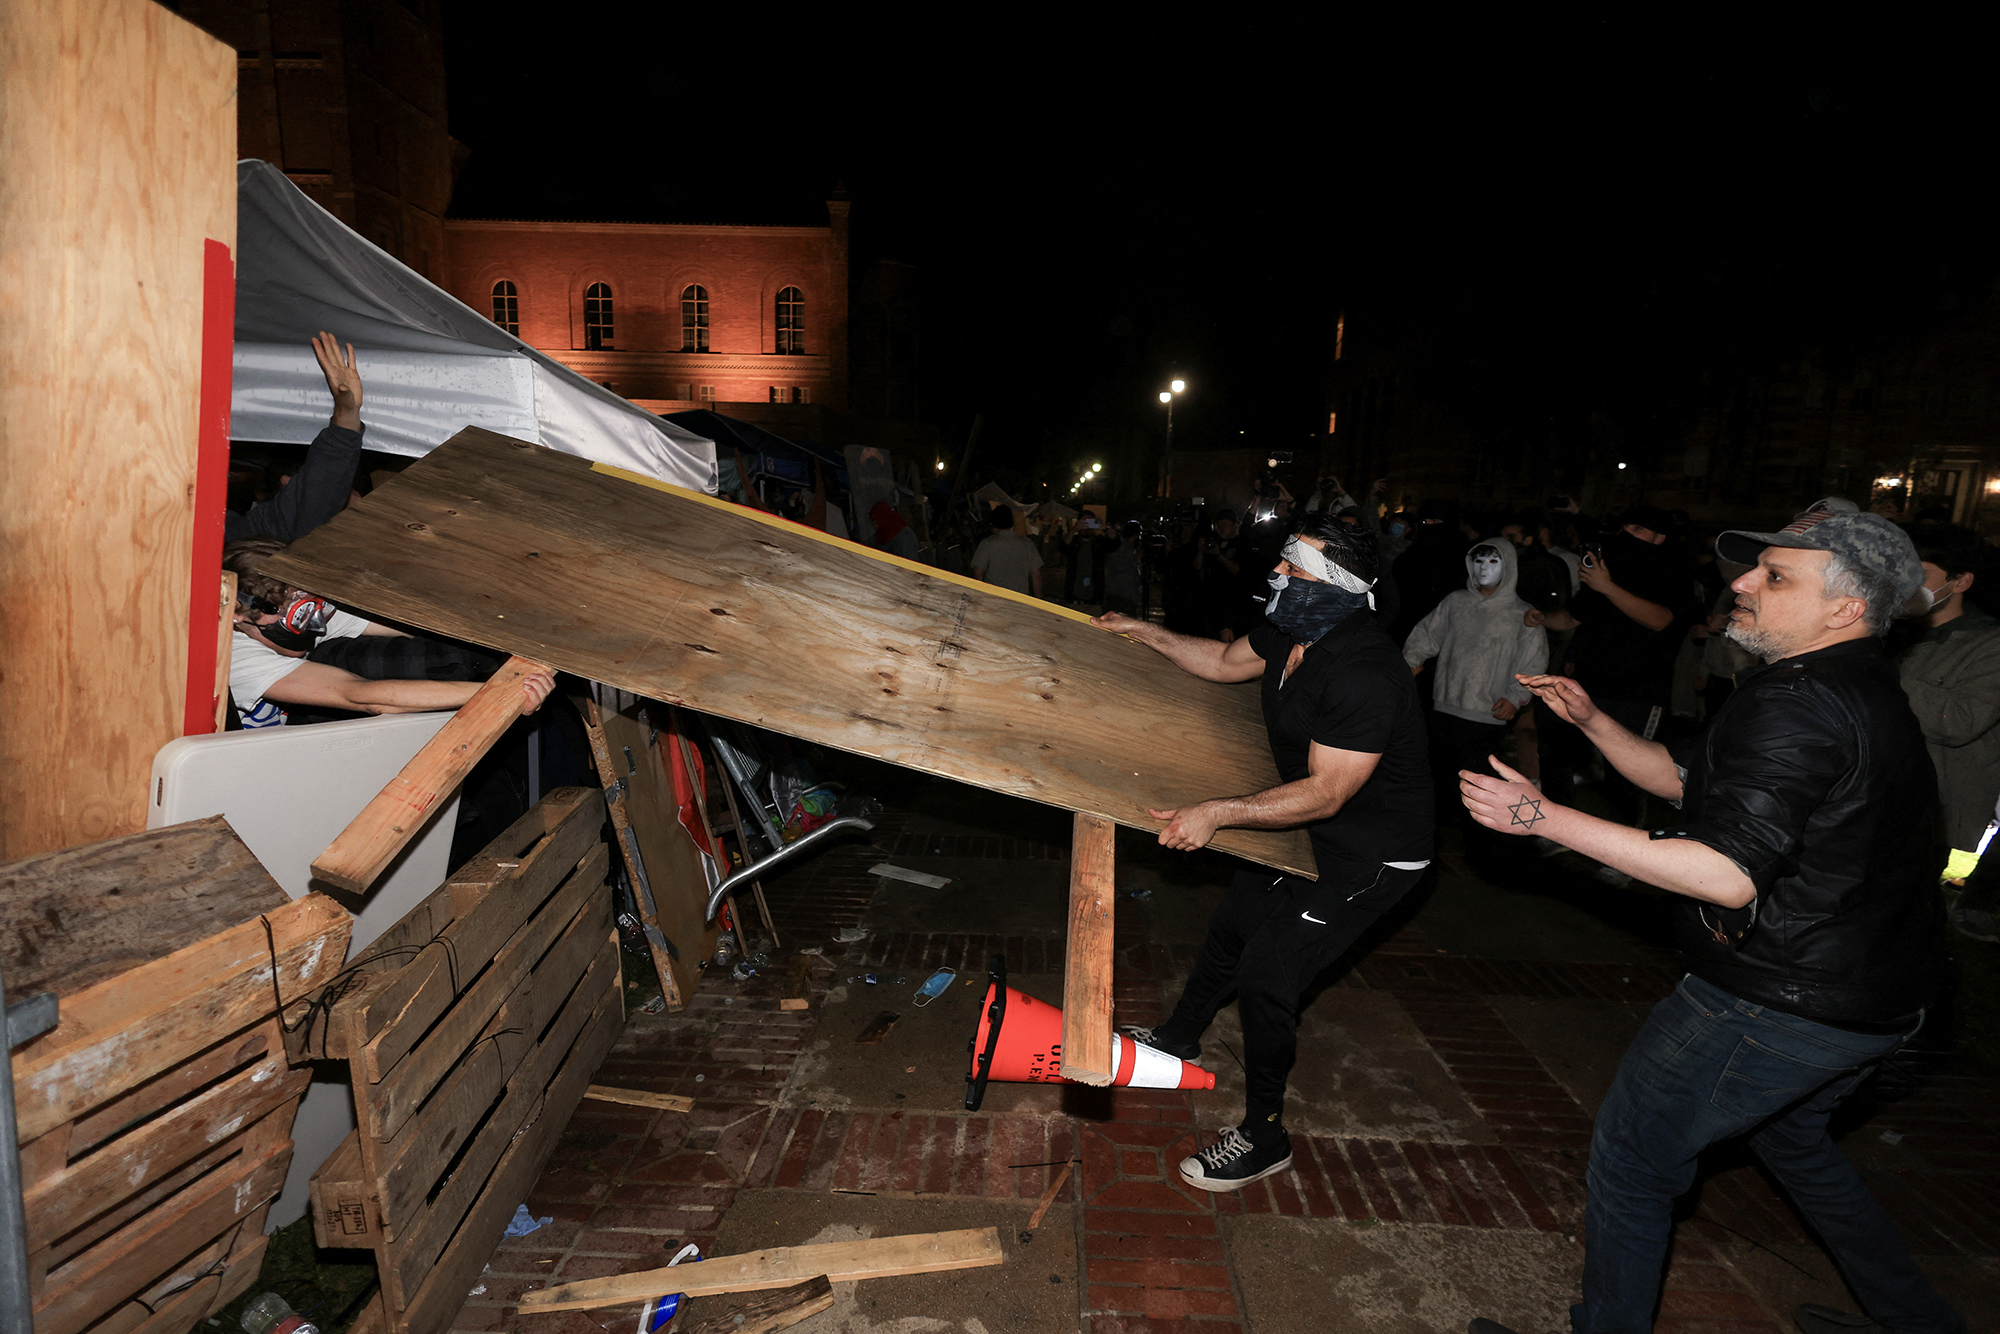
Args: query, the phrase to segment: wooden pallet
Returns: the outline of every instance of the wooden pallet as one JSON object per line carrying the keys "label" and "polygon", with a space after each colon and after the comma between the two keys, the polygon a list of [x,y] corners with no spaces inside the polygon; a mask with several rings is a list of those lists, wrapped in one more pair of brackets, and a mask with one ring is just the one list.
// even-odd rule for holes
{"label": "wooden pallet", "polygon": [[295,1020],[304,1010],[294,1002],[335,977],[346,953],[352,918],[323,894],[291,902],[219,816],[0,867],[0,924],[11,1000],[46,989],[59,995],[60,1024],[12,1054],[36,1334],[180,1334],[245,1290],[260,1273],[267,1206],[282,1187],[292,1152],[290,1125],[311,1072],[290,1066],[277,997]]}
{"label": "wooden pallet", "polygon": [[430,1334],[449,1327],[519,1204],[537,1179],[562,1130],[622,1026],[619,949],[612,921],[602,795],[573,787],[552,793],[359,957],[359,981],[326,998],[326,1024],[311,1040],[311,1051],[350,1063],[359,1127],[312,1178],[312,1216],[320,1245],[372,1248],[383,1280],[376,1322],[399,1334]]}

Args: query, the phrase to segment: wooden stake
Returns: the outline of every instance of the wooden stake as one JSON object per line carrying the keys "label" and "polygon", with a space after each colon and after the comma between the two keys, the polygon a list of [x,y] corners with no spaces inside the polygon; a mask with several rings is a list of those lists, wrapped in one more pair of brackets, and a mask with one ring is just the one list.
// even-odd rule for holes
{"label": "wooden stake", "polygon": [[[608,810],[643,925],[660,931],[658,905],[653,896],[635,830],[631,824],[627,804],[628,787],[615,772],[602,722],[602,713],[593,695],[586,694],[575,698],[606,796]],[[654,965],[667,1009],[678,1012],[687,1001],[680,993],[667,952],[654,942],[652,930],[646,933],[648,953]]]}
{"label": "wooden stake", "polygon": [[1037,1228],[1065,1185],[1071,1174],[1073,1163],[1064,1163],[1061,1170],[1045,1191],[1029,1221],[1026,1230],[1031,1231]]}
{"label": "wooden stake", "polygon": [[1074,816],[1068,945],[1066,956],[1062,1074],[1068,1080],[1099,1086],[1109,1085],[1115,1073],[1112,1046],[1115,874],[1114,861],[1115,824],[1109,819],[1080,812]]}
{"label": "wooden stake", "polygon": [[521,715],[522,682],[528,675],[553,669],[517,656],[510,658],[365,808],[311,865],[316,879],[351,894],[361,895],[424,826],[475,765]]}
{"label": "wooden stake", "polygon": [[524,1315],[614,1306],[677,1290],[689,1297],[791,1286],[811,1277],[824,1276],[833,1282],[999,1265],[1004,1259],[996,1228],[990,1227],[781,1248],[707,1259],[697,1264],[585,1280],[522,1294],[517,1310]]}
{"label": "wooden stake", "polygon": [[606,1086],[590,1085],[585,1089],[584,1098],[683,1113],[691,1111],[695,1101],[688,1097],[641,1090],[632,1090]]}

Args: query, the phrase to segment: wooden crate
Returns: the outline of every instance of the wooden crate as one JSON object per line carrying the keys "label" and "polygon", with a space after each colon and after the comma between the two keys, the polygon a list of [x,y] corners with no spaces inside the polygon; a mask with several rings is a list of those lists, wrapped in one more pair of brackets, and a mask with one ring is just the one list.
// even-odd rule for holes
{"label": "wooden crate", "polygon": [[352,918],[322,894],[291,901],[219,816],[0,866],[0,943],[10,1002],[49,989],[59,996],[60,1024],[12,1053],[36,1334],[180,1334],[246,1289],[260,1273],[267,1206],[283,1186],[292,1151],[290,1125],[310,1071],[289,1065],[279,997],[294,1021],[305,1012],[301,999],[337,975],[347,948]]}
{"label": "wooden crate", "polygon": [[622,1026],[617,938],[613,929],[602,794],[581,788],[555,791],[363,953],[341,995],[327,997],[324,1027],[310,1036],[310,1053],[349,1061],[359,1126],[312,1179],[312,1215],[321,1245],[373,1249],[384,1285],[377,1318],[393,1331],[428,1334],[447,1328],[551,1153],[563,1128]]}

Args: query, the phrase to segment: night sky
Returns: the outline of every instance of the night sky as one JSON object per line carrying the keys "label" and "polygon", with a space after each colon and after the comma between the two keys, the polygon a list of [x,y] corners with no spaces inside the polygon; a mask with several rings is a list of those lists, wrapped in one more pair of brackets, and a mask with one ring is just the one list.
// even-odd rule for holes
{"label": "night sky", "polygon": [[1335,316],[1346,310],[1353,349],[1393,327],[1427,329],[1444,347],[1442,375],[1482,427],[1504,432],[1533,416],[1553,385],[1643,415],[1695,383],[1813,347],[1860,350],[1916,334],[1989,289],[1995,275],[1991,175],[1995,80],[1966,65],[1980,46],[1967,32],[1836,29],[1662,31],[1557,25],[1484,31],[1216,30],[1212,14],[1183,27],[1161,10],[1129,44],[1082,46],[1060,27],[928,45],[920,61],[882,54],[922,35],[691,33],[682,20],[575,28],[535,39],[545,65],[574,72],[543,87],[494,73],[519,67],[520,41],[455,0],[445,16],[453,133],[473,150],[452,208],[456,216],[823,224],[823,199],[840,182],[854,201],[855,252],[921,265],[927,293],[926,412],[954,451],[977,412],[986,417],[976,470],[1023,484],[1158,438],[1157,389],[1176,371],[1192,383],[1176,412],[1176,447],[1312,448],[1323,418]]}

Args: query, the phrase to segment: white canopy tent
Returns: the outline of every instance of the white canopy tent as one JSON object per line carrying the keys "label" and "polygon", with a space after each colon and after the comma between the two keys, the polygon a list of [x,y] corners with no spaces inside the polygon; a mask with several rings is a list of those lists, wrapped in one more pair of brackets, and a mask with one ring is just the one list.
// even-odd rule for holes
{"label": "white canopy tent", "polygon": [[354,232],[298,190],[276,167],[258,160],[238,163],[238,247],[231,434],[236,439],[306,444],[324,427],[330,408],[324,380],[308,343],[322,329],[355,346],[364,385],[367,448],[407,456],[421,456],[471,424],[710,494],[718,489],[714,443],[647,412],[528,346]]}

